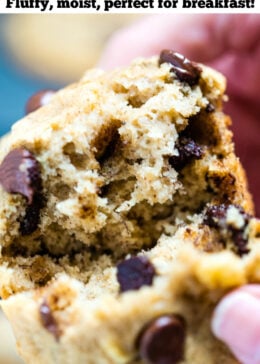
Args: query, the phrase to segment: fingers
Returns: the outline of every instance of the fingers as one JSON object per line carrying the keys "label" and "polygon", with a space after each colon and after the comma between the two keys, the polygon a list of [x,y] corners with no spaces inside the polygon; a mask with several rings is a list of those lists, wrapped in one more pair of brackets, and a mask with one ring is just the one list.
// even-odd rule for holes
{"label": "fingers", "polygon": [[260,286],[254,285],[252,286],[247,286],[228,295],[222,300],[215,310],[212,322],[212,330],[216,337],[225,342],[238,359],[244,364],[260,364]]}
{"label": "fingers", "polygon": [[[138,22],[129,27],[119,31],[113,36],[108,44],[100,61],[100,65],[105,68],[110,68],[123,65],[127,63],[132,59],[138,56],[148,56],[159,53],[164,48],[170,48],[183,53],[187,56],[202,62],[208,62],[218,57],[228,49],[241,52],[246,52],[254,47],[259,40],[260,26],[260,19],[257,15],[251,14],[190,14],[186,15],[176,14],[171,15],[163,15],[149,16],[145,17]],[[243,28],[243,34],[241,34],[241,28]]]}
{"label": "fingers", "polygon": [[171,15],[165,15],[147,16],[131,26],[117,32],[108,43],[100,60],[99,67],[107,69],[127,64],[132,58],[159,54],[162,49],[169,48],[184,54],[193,60],[206,63],[223,72],[228,78],[229,93],[251,100],[257,100],[260,90],[260,70],[259,66],[260,48],[260,17],[256,14],[175,14]]}
{"label": "fingers", "polygon": [[[120,66],[126,64],[132,59],[139,56],[150,56],[158,53],[165,48],[172,48],[191,57],[190,50],[198,54],[203,48],[203,44],[209,44],[208,33],[204,31],[204,27],[209,27],[211,21],[212,15],[203,16],[199,15],[158,15],[144,17],[143,19],[129,27],[119,31],[113,36],[108,44],[100,61],[100,65],[105,68],[112,68],[116,66]],[[200,26],[200,22],[204,24]]]}
{"label": "fingers", "polygon": [[[257,42],[256,39],[254,45],[250,50],[249,44],[245,49],[228,48],[217,56],[215,60],[209,61],[209,65],[219,70],[228,77],[228,82],[229,90],[228,92],[239,97],[242,97],[253,102],[257,101],[258,96],[260,89],[260,84],[258,80],[260,79],[260,70],[259,66],[260,54],[260,42],[258,38]],[[249,38],[249,34],[240,38],[244,38],[249,41],[253,38]],[[260,16],[258,20],[259,26],[259,35],[260,33]],[[243,34],[246,34],[246,29],[243,28]],[[246,45],[242,41],[241,46]]]}

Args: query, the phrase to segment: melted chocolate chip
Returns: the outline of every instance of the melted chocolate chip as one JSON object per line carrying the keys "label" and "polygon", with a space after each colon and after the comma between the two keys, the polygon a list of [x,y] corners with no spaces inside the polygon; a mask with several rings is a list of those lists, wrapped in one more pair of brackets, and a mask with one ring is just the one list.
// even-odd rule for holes
{"label": "melted chocolate chip", "polygon": [[19,219],[20,221],[20,231],[22,235],[29,235],[34,232],[37,228],[40,222],[40,211],[43,206],[43,198],[42,194],[39,193],[34,196],[33,202],[32,204],[27,206],[25,211],[25,215],[21,218]]}
{"label": "melted chocolate chip", "polygon": [[60,331],[57,323],[47,302],[44,300],[40,306],[39,312],[40,314],[40,319],[42,324],[45,328],[47,330],[52,334],[53,334],[56,340],[58,340],[60,336],[61,332]]}
{"label": "melted chocolate chip", "polygon": [[164,315],[154,320],[147,325],[141,333],[137,340],[137,346],[141,359],[148,364],[175,364],[183,360],[184,354],[186,327],[184,319],[178,315]]}
{"label": "melted chocolate chip", "polygon": [[33,199],[35,192],[39,190],[41,186],[40,170],[39,165],[33,154],[26,149],[22,148],[18,148],[11,151],[4,159],[0,167],[0,182],[5,190],[10,193],[16,194],[17,193],[23,195],[27,200],[29,204],[32,204]]}
{"label": "melted chocolate chip", "polygon": [[26,104],[25,111],[26,109],[26,114],[28,114],[47,104],[48,104],[52,97],[55,92],[54,90],[41,90],[33,95],[29,98]]}
{"label": "melted chocolate chip", "polygon": [[215,106],[209,102],[206,107],[206,111],[207,113],[211,113],[215,111]]}
{"label": "melted chocolate chip", "polygon": [[145,285],[152,285],[153,279],[156,273],[154,267],[145,256],[139,256],[135,257],[132,257],[121,262],[117,266],[117,278],[120,285],[120,291],[123,292],[131,290],[137,290]]}
{"label": "melted chocolate chip", "polygon": [[205,213],[204,223],[211,227],[217,228],[221,227],[225,227],[226,223],[226,217],[228,206],[229,205],[222,204],[220,205],[212,205],[208,207]]}
{"label": "melted chocolate chip", "polygon": [[248,239],[244,237],[244,231],[242,230],[236,230],[232,232],[234,243],[237,248],[238,254],[241,256],[250,252],[249,248],[248,247]]}
{"label": "melted chocolate chip", "polygon": [[173,66],[170,70],[175,73],[176,77],[182,82],[186,82],[191,86],[198,84],[201,72],[201,70],[199,66],[195,63],[186,58],[182,55],[178,53],[171,50],[163,50],[160,55],[159,62],[159,66],[163,63],[169,63]]}
{"label": "melted chocolate chip", "polygon": [[182,137],[180,137],[176,144],[176,147],[179,153],[179,155],[170,157],[169,162],[173,168],[174,168],[178,171],[180,171],[186,165],[193,160],[197,160],[202,158],[203,152],[202,147],[200,146],[194,141],[190,138]]}
{"label": "melted chocolate chip", "polygon": [[28,203],[24,216],[20,220],[20,230],[22,235],[27,235],[32,233],[37,227],[39,223],[40,210],[43,206],[42,189],[42,183],[41,179],[40,166],[38,162],[31,152],[23,148],[18,148],[11,151],[4,159],[0,167],[0,182],[5,191],[14,194],[20,194],[25,197]]}
{"label": "melted chocolate chip", "polygon": [[[240,206],[223,204],[218,205],[214,205],[210,206],[206,209],[205,214],[204,223],[213,228],[219,229],[221,236],[225,239],[230,238],[233,242],[236,248],[238,254],[241,255],[245,254],[249,252],[247,245],[248,243],[248,239],[245,235],[245,231],[247,227],[250,220],[251,216],[244,211]],[[237,227],[230,223],[227,219],[227,215],[228,209],[233,206],[237,210],[239,214],[243,219],[244,223],[242,227]]]}

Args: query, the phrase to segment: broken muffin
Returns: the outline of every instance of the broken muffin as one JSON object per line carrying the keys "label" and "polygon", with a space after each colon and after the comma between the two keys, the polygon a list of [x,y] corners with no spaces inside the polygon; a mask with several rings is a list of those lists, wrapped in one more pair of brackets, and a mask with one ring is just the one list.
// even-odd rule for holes
{"label": "broken muffin", "polygon": [[222,112],[222,103],[225,96],[225,79],[221,74],[203,65],[192,62],[180,54],[165,49],[159,57],[135,60],[129,67],[106,73],[100,70],[89,70],[79,82],[53,94],[48,104],[27,116],[14,125],[11,134],[0,143],[0,237],[1,247],[0,288],[3,309],[13,325],[20,354],[27,363],[128,363],[165,364],[238,363],[229,350],[210,333],[211,314],[218,300],[231,289],[247,282],[258,282],[260,278],[257,266],[260,256],[259,223],[253,216],[253,207],[244,172],[234,152],[229,117]]}

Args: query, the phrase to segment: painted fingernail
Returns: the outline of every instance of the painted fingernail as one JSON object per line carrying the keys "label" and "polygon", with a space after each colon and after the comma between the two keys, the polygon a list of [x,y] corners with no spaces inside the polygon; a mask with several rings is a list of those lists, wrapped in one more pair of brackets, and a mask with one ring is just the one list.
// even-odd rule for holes
{"label": "painted fingernail", "polygon": [[255,297],[254,296],[242,291],[237,291],[226,296],[219,304],[215,310],[212,322],[212,330],[215,336],[226,343],[232,351],[243,364],[260,364],[260,351],[259,347],[260,341],[260,299]]}

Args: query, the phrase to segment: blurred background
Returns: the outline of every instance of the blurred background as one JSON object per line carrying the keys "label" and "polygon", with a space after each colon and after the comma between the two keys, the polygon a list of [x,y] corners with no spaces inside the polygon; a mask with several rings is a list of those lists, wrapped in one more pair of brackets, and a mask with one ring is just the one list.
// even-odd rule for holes
{"label": "blurred background", "polygon": [[88,14],[80,15],[59,15],[55,14],[49,15],[8,15],[0,14],[0,135],[5,134],[13,123],[24,115],[24,107],[27,100],[35,91],[48,88],[57,89],[79,78],[86,69],[93,67],[99,58],[104,45],[113,32],[121,27],[134,21],[139,15],[104,14],[92,15]]}
{"label": "blurred background", "polygon": [[[0,14],[0,136],[8,132],[12,124],[24,115],[26,102],[31,95],[42,89],[57,89],[80,78],[85,70],[94,66],[97,61],[108,38],[119,28],[132,22],[141,16],[133,15],[110,14],[86,15],[19,15],[8,15]],[[15,342],[8,322],[0,311],[0,364],[22,364],[15,351]]]}

